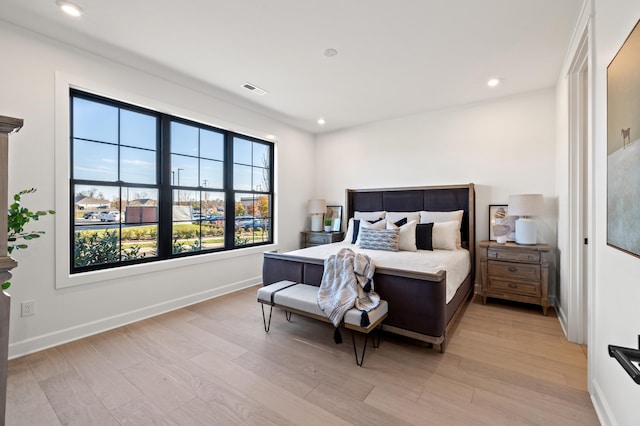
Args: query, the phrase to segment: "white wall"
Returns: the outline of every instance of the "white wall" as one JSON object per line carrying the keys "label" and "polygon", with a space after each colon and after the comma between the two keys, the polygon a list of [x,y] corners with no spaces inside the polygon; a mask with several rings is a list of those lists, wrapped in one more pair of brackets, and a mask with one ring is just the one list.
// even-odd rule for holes
{"label": "white wall", "polygon": [[606,68],[640,17],[640,3],[636,0],[595,0],[595,47],[596,53],[595,86],[595,163],[596,199],[595,206],[596,234],[596,278],[594,299],[595,311],[590,314],[595,316],[591,324],[595,324],[594,341],[590,343],[590,361],[594,374],[591,378],[594,400],[603,424],[620,425],[639,424],[637,405],[640,400],[640,386],[634,383],[614,359],[609,357],[607,350],[609,344],[637,349],[640,330],[640,259],[606,245],[607,167],[607,109]]}
{"label": "white wall", "polygon": [[[255,136],[276,135],[276,210],[278,214],[276,244],[267,248],[293,249],[298,247],[300,230],[304,229],[306,216],[305,202],[314,196],[313,136],[269,119],[256,108],[250,110],[202,93],[197,82],[185,83],[185,77],[175,76],[179,84],[48,39],[0,21],[0,50],[5,53],[0,72],[0,114],[24,119],[24,129],[10,137],[9,194],[35,186],[39,191],[25,199],[25,205],[32,209],[57,208],[58,217],[46,217],[30,229],[46,230],[45,238],[31,243],[29,249],[13,253],[20,266],[14,272],[11,289],[12,301],[10,340],[10,357],[16,356],[79,337],[260,282],[263,248],[243,250],[174,261],[165,269],[148,265],[130,268],[137,274],[115,278],[109,273],[92,273],[89,284],[56,290],[56,273],[66,276],[68,269],[59,260],[58,241],[65,248],[69,233],[65,212],[68,208],[68,183],[55,187],[55,174],[67,174],[67,165],[54,162],[61,141],[55,135],[69,126],[54,106],[60,102],[57,86],[61,74],[68,81],[78,81],[90,86],[94,83],[106,94],[116,93],[126,100],[144,100],[154,106],[160,105],[172,113]],[[20,301],[36,300],[36,316],[20,318]],[[61,220],[62,228],[53,225]]]}
{"label": "white wall", "polygon": [[517,96],[502,98],[494,101],[423,113],[354,128],[317,137],[316,154],[317,192],[331,203],[344,204],[345,188],[395,187],[425,185],[475,183],[476,187],[476,240],[488,239],[488,204],[507,204],[509,195],[523,193],[542,193],[545,197],[546,216],[538,219],[539,241],[554,245],[556,240],[555,147],[555,92],[551,88]]}

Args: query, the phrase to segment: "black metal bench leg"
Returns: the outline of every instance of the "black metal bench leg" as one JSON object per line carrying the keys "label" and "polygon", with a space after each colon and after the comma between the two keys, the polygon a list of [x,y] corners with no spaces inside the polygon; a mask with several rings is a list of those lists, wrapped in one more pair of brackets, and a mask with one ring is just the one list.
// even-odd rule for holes
{"label": "black metal bench leg", "polygon": [[[355,340],[355,332],[351,331],[352,340],[354,352],[355,357],[357,365],[361,367],[363,363],[368,341],[369,333],[365,333],[365,340],[363,348],[361,357],[359,359],[358,355]],[[377,342],[374,336],[372,336],[372,344],[374,348],[378,348],[381,342],[382,330],[383,325],[381,323],[378,329],[378,335]]]}
{"label": "black metal bench leg", "polygon": [[355,339],[355,332],[352,331],[351,333],[354,352],[355,357],[357,365],[361,367],[363,363],[368,340],[368,334],[365,334],[365,340],[362,352],[360,359],[359,360],[358,356]]}
{"label": "black metal bench leg", "polygon": [[265,332],[269,333],[271,318],[272,316],[273,306],[270,307],[268,322],[265,316],[264,309],[264,304],[261,304],[262,311],[263,321]]}
{"label": "black metal bench leg", "polygon": [[287,321],[290,321],[291,320],[292,312],[288,311],[285,310],[285,317]]}
{"label": "black metal bench leg", "polygon": [[374,348],[378,348],[380,344],[381,340],[383,324],[380,324],[380,326],[378,330],[378,336],[377,343],[373,337],[372,338],[372,343]]}

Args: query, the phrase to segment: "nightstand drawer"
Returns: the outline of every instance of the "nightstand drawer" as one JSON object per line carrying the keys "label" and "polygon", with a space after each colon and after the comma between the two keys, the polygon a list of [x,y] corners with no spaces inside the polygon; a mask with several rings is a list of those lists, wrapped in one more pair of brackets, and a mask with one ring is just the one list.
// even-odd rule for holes
{"label": "nightstand drawer", "polygon": [[307,243],[316,244],[325,244],[331,242],[331,234],[310,233],[306,235],[306,239]]}
{"label": "nightstand drawer", "polygon": [[534,252],[510,251],[495,249],[487,249],[487,257],[490,259],[509,261],[540,263],[540,252]]}
{"label": "nightstand drawer", "polygon": [[541,289],[539,283],[533,283],[493,277],[489,277],[488,290],[492,292],[499,292],[538,297],[541,296]]}
{"label": "nightstand drawer", "polygon": [[500,276],[504,278],[513,278],[536,281],[537,283],[540,279],[540,265],[505,262],[488,261],[488,274],[491,276]]}
{"label": "nightstand drawer", "polygon": [[328,244],[340,241],[344,238],[344,232],[332,232],[310,231],[302,231],[301,234],[301,246],[302,248],[321,245]]}

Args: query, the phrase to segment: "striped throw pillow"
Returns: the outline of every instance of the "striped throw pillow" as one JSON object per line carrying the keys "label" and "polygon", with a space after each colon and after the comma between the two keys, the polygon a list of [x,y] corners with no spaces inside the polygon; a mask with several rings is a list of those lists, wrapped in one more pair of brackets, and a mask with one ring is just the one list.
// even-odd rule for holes
{"label": "striped throw pillow", "polygon": [[364,228],[360,230],[360,236],[359,247],[363,249],[393,251],[397,252],[399,249],[399,234],[400,230],[399,228],[393,229],[383,229],[379,230],[368,228]]}

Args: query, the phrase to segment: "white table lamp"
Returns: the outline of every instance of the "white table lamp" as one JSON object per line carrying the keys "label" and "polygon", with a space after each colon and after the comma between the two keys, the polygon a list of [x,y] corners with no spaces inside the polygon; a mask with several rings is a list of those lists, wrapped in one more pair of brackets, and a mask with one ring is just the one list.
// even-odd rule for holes
{"label": "white table lamp", "polygon": [[326,212],[327,208],[325,199],[315,199],[309,201],[308,208],[308,212],[312,215],[311,220],[311,231],[318,232],[323,230],[323,216]]}
{"label": "white table lamp", "polygon": [[524,194],[520,195],[509,195],[508,210],[508,216],[521,216],[515,223],[515,238],[517,244],[526,245],[535,245],[537,242],[537,229],[535,221],[529,217],[534,216],[542,215],[544,206],[542,194]]}

